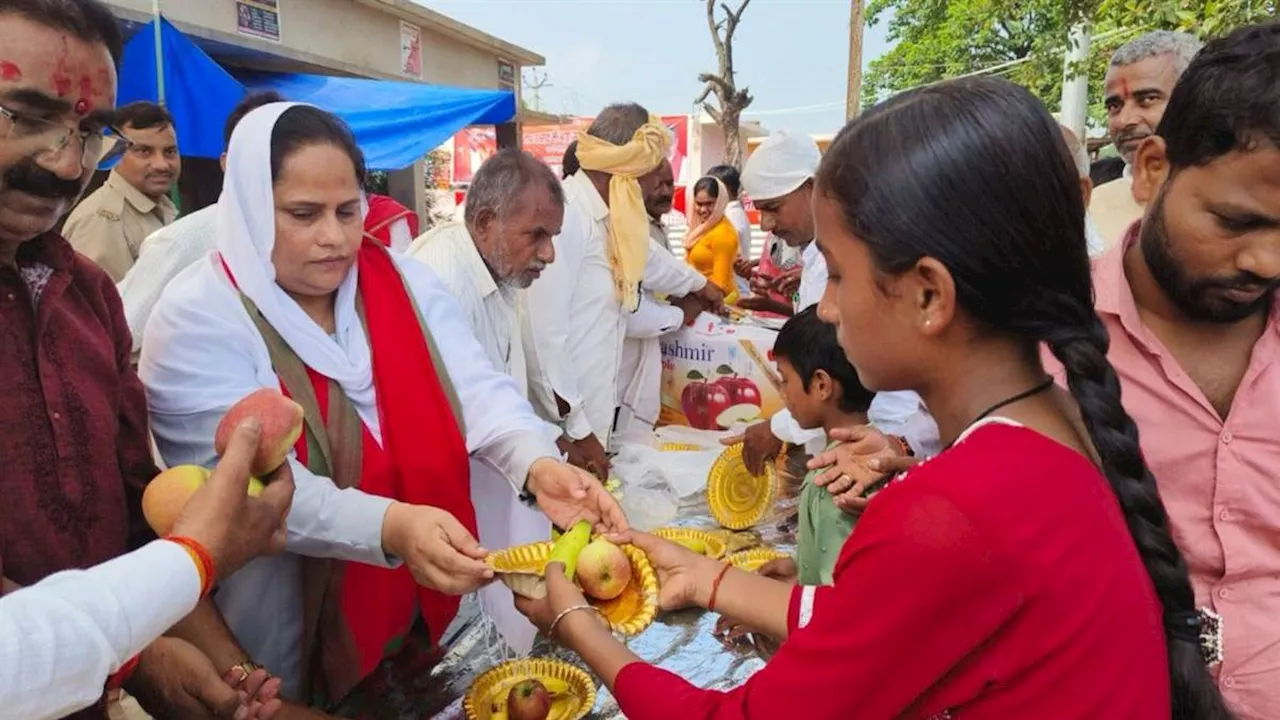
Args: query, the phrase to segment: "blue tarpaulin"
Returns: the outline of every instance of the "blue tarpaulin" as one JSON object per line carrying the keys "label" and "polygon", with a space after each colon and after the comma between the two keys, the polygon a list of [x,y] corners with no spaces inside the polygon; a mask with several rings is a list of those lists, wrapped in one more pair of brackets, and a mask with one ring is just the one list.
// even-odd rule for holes
{"label": "blue tarpaulin", "polygon": [[[173,116],[181,154],[188,156],[218,158],[224,150],[224,125],[227,117],[246,92],[244,87],[188,38],[162,18],[163,63],[166,107]],[[148,24],[135,34],[126,46],[119,74],[118,105],[141,100],[156,102],[158,98],[154,25]]]}
{"label": "blue tarpaulin", "polygon": [[[247,92],[274,89],[289,100],[312,103],[343,118],[351,127],[371,169],[391,170],[409,166],[467,125],[504,123],[513,119],[517,110],[512,92],[452,88],[407,82],[232,70],[235,77],[167,21],[161,19],[166,105],[174,118],[182,155],[216,158],[224,151],[223,128],[227,115]],[[157,99],[154,25],[148,24],[138,31],[126,46],[120,73],[119,103]]]}

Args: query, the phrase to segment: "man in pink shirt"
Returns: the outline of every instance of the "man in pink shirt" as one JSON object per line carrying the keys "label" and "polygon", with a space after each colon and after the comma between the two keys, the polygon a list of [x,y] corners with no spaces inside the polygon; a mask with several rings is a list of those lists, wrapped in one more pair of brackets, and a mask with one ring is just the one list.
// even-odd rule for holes
{"label": "man in pink shirt", "polygon": [[1132,226],[1121,243],[1094,263],[1095,306],[1111,337],[1110,360],[1121,378],[1124,405],[1139,427],[1142,447],[1158,484],[1178,542],[1190,568],[1199,606],[1211,608],[1223,617],[1225,659],[1216,671],[1221,691],[1243,720],[1280,719],[1280,310],[1273,298],[1280,281],[1280,40],[1280,23],[1244,28],[1209,45],[1192,64],[1175,89],[1156,135],[1140,144],[1133,165],[1135,197],[1148,207],[1144,219]]}

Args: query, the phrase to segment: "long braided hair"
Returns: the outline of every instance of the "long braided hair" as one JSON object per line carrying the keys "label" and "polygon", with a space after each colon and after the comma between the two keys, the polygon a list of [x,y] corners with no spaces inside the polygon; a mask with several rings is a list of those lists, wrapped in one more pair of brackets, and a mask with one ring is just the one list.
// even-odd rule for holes
{"label": "long braided hair", "polygon": [[[1119,378],[1107,358],[1108,334],[1093,309],[1090,263],[1086,247],[1083,201],[1074,164],[1056,122],[1034,95],[1000,78],[976,78],[947,82],[897,96],[845,127],[827,152],[818,178],[819,190],[840,207],[845,225],[867,245],[880,273],[892,275],[905,271],[926,255],[944,263],[955,282],[958,304],[974,319],[994,331],[1024,340],[1030,354],[1043,342],[1065,366],[1069,387],[1167,618],[1189,617],[1196,609],[1187,566],[1172,537],[1167,515],[1139,447],[1137,427],[1122,407]],[[1181,633],[1166,631],[1174,718],[1213,720],[1231,717],[1204,664],[1198,645]]]}

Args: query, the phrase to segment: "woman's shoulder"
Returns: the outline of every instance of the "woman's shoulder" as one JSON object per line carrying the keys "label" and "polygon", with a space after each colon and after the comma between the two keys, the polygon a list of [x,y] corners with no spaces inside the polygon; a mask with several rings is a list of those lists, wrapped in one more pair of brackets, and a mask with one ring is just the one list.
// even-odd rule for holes
{"label": "woman's shoulder", "polygon": [[925,460],[890,483],[885,499],[896,497],[909,503],[912,496],[927,495],[944,497],[971,516],[997,528],[1009,528],[1012,521],[1020,522],[1068,511],[1081,488],[1091,497],[1106,486],[1100,471],[1083,455],[1027,427],[995,418],[971,429],[949,448],[933,458]]}

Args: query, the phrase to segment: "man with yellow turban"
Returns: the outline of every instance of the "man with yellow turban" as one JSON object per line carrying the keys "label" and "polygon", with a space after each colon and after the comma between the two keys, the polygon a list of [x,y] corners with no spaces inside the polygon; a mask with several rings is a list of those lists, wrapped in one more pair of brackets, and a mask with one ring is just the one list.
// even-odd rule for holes
{"label": "man with yellow turban", "polygon": [[582,169],[564,180],[566,206],[562,232],[554,240],[556,260],[528,290],[530,324],[540,357],[547,358],[547,374],[555,393],[556,407],[538,408],[546,419],[559,422],[589,470],[604,478],[609,468],[605,452],[617,415],[617,386],[626,319],[639,306],[640,288],[674,297],[697,295],[711,308],[723,299],[722,291],[670,253],[652,250],[649,240],[649,221],[643,200],[657,180],[659,166],[669,153],[670,135],[661,120],[636,103],[607,106],[578,139],[576,155]]}

